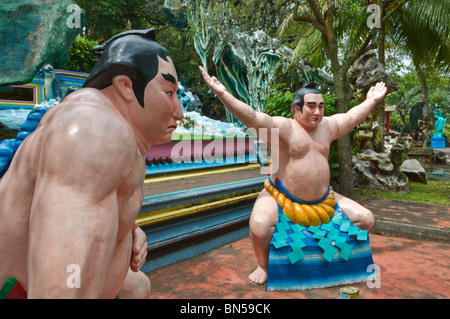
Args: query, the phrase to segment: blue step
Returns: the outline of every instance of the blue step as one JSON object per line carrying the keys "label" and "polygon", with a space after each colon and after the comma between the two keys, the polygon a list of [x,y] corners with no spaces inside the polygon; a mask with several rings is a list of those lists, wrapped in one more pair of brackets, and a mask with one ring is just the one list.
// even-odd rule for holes
{"label": "blue step", "polygon": [[[141,227],[147,235],[148,253],[146,263],[142,266],[142,271],[147,272],[187,259],[234,241],[248,236],[248,222],[255,200],[246,200],[238,204],[226,206],[203,212]],[[265,177],[241,181],[160,195],[153,196],[144,198],[141,213],[174,207],[206,200],[214,201],[218,197],[261,190]]]}

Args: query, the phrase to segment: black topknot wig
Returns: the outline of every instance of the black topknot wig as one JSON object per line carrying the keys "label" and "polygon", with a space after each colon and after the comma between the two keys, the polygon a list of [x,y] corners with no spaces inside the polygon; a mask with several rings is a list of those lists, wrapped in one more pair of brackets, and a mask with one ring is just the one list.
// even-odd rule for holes
{"label": "black topknot wig", "polygon": [[112,79],[118,75],[126,75],[131,79],[134,93],[140,105],[144,108],[144,91],[146,86],[156,75],[158,71],[158,56],[168,62],[168,51],[162,46],[156,42],[156,32],[154,28],[146,30],[133,30],[124,32],[114,36],[102,45],[99,45],[93,48],[93,52],[98,58],[97,62],[83,86],[101,89],[108,87],[112,84]]}
{"label": "black topknot wig", "polygon": [[294,115],[295,105],[298,105],[300,108],[300,112],[303,112],[304,98],[305,94],[320,94],[320,93],[316,88],[316,83],[312,82],[302,86],[299,90],[295,93],[294,98],[292,105],[291,110],[292,115]]}

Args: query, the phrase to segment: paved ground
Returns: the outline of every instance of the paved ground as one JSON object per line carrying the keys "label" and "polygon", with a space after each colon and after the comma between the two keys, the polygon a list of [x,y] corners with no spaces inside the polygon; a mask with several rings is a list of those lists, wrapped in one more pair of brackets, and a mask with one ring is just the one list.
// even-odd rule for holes
{"label": "paved ground", "polygon": [[[152,282],[153,298],[172,299],[192,298],[196,299],[215,298],[247,299],[324,298],[339,299],[339,286],[335,287],[291,292],[267,292],[263,286],[257,286],[250,283],[247,278],[256,265],[250,241],[248,237],[221,247],[187,260],[154,271],[148,274]],[[380,268],[380,288],[369,288],[366,282],[351,285],[360,289],[360,299],[378,298],[385,299],[412,298],[450,298],[450,252],[450,244],[420,241],[374,235],[370,235],[371,245],[374,261]]]}
{"label": "paved ground", "polygon": [[[246,298],[254,299],[261,298],[339,298],[339,287],[335,287],[292,292],[267,292],[263,286],[257,286],[250,283],[247,278],[256,266],[256,262],[250,241],[248,237],[195,257],[154,271],[148,274],[152,282],[153,298],[231,298],[235,299]],[[360,298],[370,299],[375,298],[387,299],[408,298],[434,298],[445,299],[450,298],[450,243],[441,243],[425,240],[416,240],[380,235],[370,233],[370,239],[374,262],[380,267],[380,288],[371,288],[364,282],[352,285],[360,289]],[[371,200],[364,203],[374,212],[377,220],[390,219],[397,217],[403,221],[413,223],[417,221],[424,225],[431,224],[437,226],[431,218],[427,218],[422,222],[416,213],[424,208],[433,216],[442,218],[444,224],[448,225],[450,216],[448,207],[439,205],[413,204],[404,202],[401,206],[397,201]]]}
{"label": "paved ground", "polygon": [[364,206],[369,208],[374,214],[376,220],[389,221],[431,228],[445,229],[450,230],[450,207],[439,205],[414,202],[408,202],[400,200],[391,200],[365,199],[359,202]]}

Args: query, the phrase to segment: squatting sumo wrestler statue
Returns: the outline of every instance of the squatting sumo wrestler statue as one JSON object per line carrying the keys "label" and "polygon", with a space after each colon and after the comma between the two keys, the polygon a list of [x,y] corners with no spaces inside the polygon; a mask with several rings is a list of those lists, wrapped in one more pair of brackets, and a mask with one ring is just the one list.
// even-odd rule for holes
{"label": "squatting sumo wrestler statue", "polygon": [[176,70],[166,49],[156,42],[154,30],[139,30],[122,33],[109,40],[102,48],[101,56],[82,89],[70,94],[64,101],[47,111],[36,130],[24,140],[14,157],[7,172],[0,180],[0,287],[11,277],[15,278],[30,298],[109,298],[148,297],[150,293],[150,281],[139,269],[145,260],[147,251],[145,234],[135,222],[142,202],[142,186],[145,175],[144,155],[151,145],[169,142],[182,112],[177,96],[178,80]]}
{"label": "squatting sumo wrestler statue", "polygon": [[[373,227],[374,218],[371,212],[354,201],[330,189],[330,177],[328,157],[331,142],[347,134],[367,117],[376,105],[386,95],[386,87],[383,82],[378,83],[368,91],[366,100],[346,113],[324,117],[324,104],[323,97],[313,84],[306,85],[295,94],[291,112],[295,118],[272,117],[264,113],[255,111],[248,105],[233,97],[215,77],[210,77],[204,69],[200,68],[206,83],[233,115],[245,125],[258,133],[261,128],[265,128],[265,136],[272,137],[272,133],[266,131],[277,130],[279,138],[273,141],[269,139],[265,141],[272,155],[272,166],[276,168],[271,170],[270,177],[255,203],[250,219],[250,235],[259,267],[248,277],[254,284],[267,284],[267,290],[288,290],[318,287],[360,280],[362,268],[367,279],[367,263],[373,263],[367,238],[367,230]],[[351,255],[351,247],[355,247],[351,239],[363,245],[364,254],[355,257],[361,265],[357,270],[335,267],[339,262],[333,258],[349,259]],[[307,272],[304,267],[310,260],[305,246],[313,246],[315,250],[312,254],[321,257],[320,267],[312,266],[317,272]],[[336,205],[332,207],[334,212],[327,207],[334,201]],[[307,278],[314,278],[310,283]],[[337,255],[338,247],[341,254]]]}

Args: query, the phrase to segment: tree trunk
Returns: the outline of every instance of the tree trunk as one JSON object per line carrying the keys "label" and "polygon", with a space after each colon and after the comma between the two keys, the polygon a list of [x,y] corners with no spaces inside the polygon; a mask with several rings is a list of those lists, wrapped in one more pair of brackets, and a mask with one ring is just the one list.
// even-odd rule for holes
{"label": "tree trunk", "polygon": [[384,12],[385,8],[382,0],[378,0],[377,3],[380,7],[380,27],[378,31],[377,43],[378,49],[378,60],[385,68],[385,29]]}
{"label": "tree trunk", "polygon": [[423,73],[423,71],[419,64],[420,63],[414,63],[415,68],[421,87],[422,96],[422,100],[424,103],[422,113],[424,120],[428,115],[428,88],[426,78]]}
{"label": "tree trunk", "polygon": [[[338,151],[339,177],[339,193],[354,200],[355,194],[353,180],[353,171],[350,136],[348,133],[347,135],[341,138],[337,141]],[[333,74],[334,78],[336,101],[336,109],[338,113],[343,113],[347,112],[349,103],[352,97],[353,90],[347,80],[345,72],[342,76],[341,72],[335,72],[339,74]]]}
{"label": "tree trunk", "polygon": [[353,169],[351,149],[350,135],[348,133],[347,135],[338,140],[337,139],[338,152],[339,174],[339,193],[349,198],[354,199],[355,197],[355,192],[353,182]]}
{"label": "tree trunk", "polygon": [[[346,113],[348,109],[348,105],[352,97],[353,91],[347,79],[347,74],[348,68],[345,69],[339,61],[338,56],[338,48],[336,39],[331,28],[328,35],[323,37],[328,47],[327,54],[330,59],[331,68],[333,77],[334,86],[334,90],[336,98],[336,109],[337,113]],[[355,198],[353,179],[353,171],[351,149],[351,144],[349,135],[348,134],[337,141],[338,153],[339,175],[339,193],[352,199]]]}
{"label": "tree trunk", "polygon": [[[380,7],[380,27],[378,31],[377,41],[378,53],[378,59],[379,63],[383,65],[383,69],[386,66],[385,61],[385,47],[386,27],[384,18],[385,14],[384,0],[377,0],[377,3]],[[386,128],[386,124],[384,106],[384,99],[375,107],[379,109],[374,111],[378,113],[377,121],[380,126]]]}

